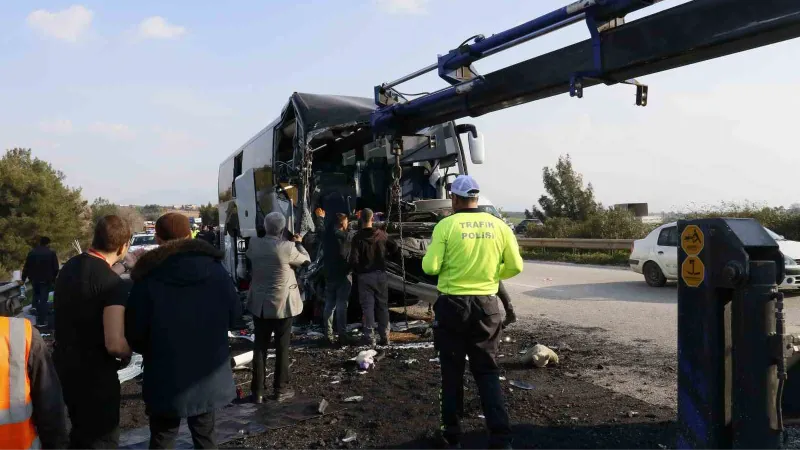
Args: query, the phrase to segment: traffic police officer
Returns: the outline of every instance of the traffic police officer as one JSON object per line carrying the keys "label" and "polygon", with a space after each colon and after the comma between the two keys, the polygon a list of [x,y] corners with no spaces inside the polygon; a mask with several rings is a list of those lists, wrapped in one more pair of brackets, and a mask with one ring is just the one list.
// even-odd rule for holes
{"label": "traffic police officer", "polygon": [[467,174],[456,177],[451,188],[451,199],[454,213],[440,221],[434,229],[431,243],[423,260],[423,270],[430,275],[438,275],[438,288],[440,295],[434,305],[434,343],[439,355],[442,372],[440,444],[458,448],[461,431],[459,419],[463,401],[463,375],[465,367],[465,356],[469,358],[470,368],[479,390],[483,410],[490,435],[489,448],[511,448],[510,425],[499,379],[499,370],[496,359],[502,323],[497,296],[499,281],[521,273],[523,265],[516,239],[510,227],[501,220],[477,209],[479,190],[477,182]]}

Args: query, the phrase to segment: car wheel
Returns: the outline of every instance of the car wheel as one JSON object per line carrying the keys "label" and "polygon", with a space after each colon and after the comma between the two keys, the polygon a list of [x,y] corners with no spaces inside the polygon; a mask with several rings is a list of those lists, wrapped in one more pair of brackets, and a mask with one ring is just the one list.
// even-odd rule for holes
{"label": "car wheel", "polygon": [[643,268],[643,272],[645,279],[646,283],[650,286],[655,287],[661,287],[665,286],[667,280],[659,266],[655,263],[651,261],[646,263]]}

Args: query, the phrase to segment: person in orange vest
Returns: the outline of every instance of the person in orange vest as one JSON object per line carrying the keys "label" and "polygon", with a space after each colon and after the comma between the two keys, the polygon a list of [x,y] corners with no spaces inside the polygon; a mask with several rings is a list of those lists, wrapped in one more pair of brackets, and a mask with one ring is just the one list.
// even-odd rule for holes
{"label": "person in orange vest", "polygon": [[57,374],[51,360],[49,351],[40,334],[27,319],[0,316],[0,449],[20,449],[39,448],[50,449],[65,448],[68,444],[62,393]]}

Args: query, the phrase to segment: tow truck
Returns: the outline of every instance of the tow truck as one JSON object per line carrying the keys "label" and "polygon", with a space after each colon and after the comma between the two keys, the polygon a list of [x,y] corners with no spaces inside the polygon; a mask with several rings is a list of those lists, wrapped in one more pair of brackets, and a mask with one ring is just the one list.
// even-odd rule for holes
{"label": "tow truck", "polygon": [[[628,23],[625,15],[653,5],[659,0],[580,0],[545,15],[489,37],[477,34],[438,58],[435,63],[373,89],[377,109],[370,119],[376,139],[385,139],[397,161],[405,154],[403,140],[398,138],[435,123],[473,117],[564,93],[581,99],[586,88],[598,85],[634,85],[636,106],[647,106],[650,88],[635,78],[800,37],[800,0],[694,0]],[[800,373],[800,336],[787,335],[783,296],[777,289],[786,269],[777,243],[754,220],[709,219],[678,222],[679,232],[694,230],[700,239],[679,247],[678,324],[678,401],[677,448],[780,448],[786,444],[783,416],[796,421],[800,415],[800,383],[792,382]],[[481,76],[473,64],[481,59],[581,21],[588,27],[589,39]],[[409,99],[397,90],[397,86],[434,70],[450,86]]]}

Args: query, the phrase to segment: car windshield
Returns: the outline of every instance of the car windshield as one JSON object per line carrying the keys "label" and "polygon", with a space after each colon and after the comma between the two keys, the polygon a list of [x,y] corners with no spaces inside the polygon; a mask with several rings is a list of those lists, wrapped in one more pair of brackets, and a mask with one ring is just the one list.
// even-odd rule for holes
{"label": "car windshield", "polygon": [[493,205],[478,205],[477,209],[482,212],[485,212],[491,214],[496,217],[501,217],[499,213]]}
{"label": "car windshield", "polygon": [[156,243],[154,235],[145,235],[143,236],[135,236],[131,243],[132,246],[155,245]]}

